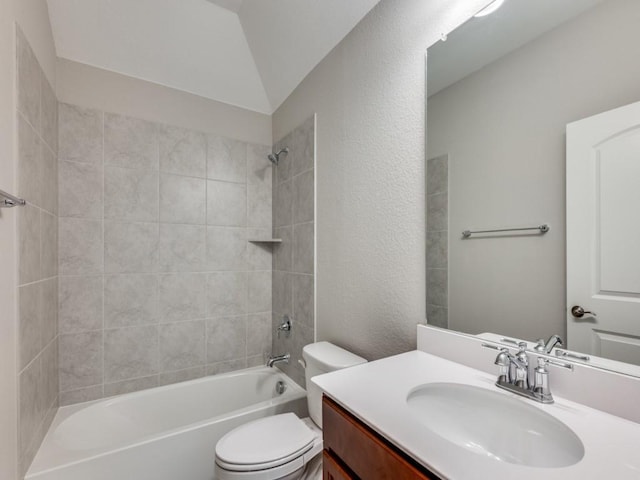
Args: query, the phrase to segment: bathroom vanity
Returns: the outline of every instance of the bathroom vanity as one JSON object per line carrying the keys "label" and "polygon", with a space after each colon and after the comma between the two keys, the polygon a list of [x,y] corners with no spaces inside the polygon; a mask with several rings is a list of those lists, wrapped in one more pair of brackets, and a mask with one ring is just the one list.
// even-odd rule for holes
{"label": "bathroom vanity", "polygon": [[[495,351],[482,348],[482,339],[469,337],[466,347],[460,351],[460,358],[469,357],[468,351],[479,352],[480,363],[476,368],[420,350],[409,352],[314,378],[312,382],[324,391],[323,419],[325,479],[441,479],[461,480],[499,478],[538,479],[543,473],[545,479],[589,479],[612,478],[619,480],[640,478],[640,460],[637,455],[637,446],[640,442],[640,425],[635,421],[588,406],[579,399],[562,397],[561,375],[574,375],[561,369],[551,372],[551,389],[556,378],[558,387],[553,404],[539,403],[496,387]],[[625,393],[637,397],[637,386],[615,388],[611,395],[612,409]],[[598,390],[598,386],[589,382],[582,385],[583,391]],[[419,328],[419,347],[422,337],[430,333]]]}
{"label": "bathroom vanity", "polygon": [[323,458],[324,480],[347,480],[360,478],[373,479],[420,480],[437,478],[422,466],[368,426],[328,397],[326,395],[323,399],[323,425],[324,447]]}

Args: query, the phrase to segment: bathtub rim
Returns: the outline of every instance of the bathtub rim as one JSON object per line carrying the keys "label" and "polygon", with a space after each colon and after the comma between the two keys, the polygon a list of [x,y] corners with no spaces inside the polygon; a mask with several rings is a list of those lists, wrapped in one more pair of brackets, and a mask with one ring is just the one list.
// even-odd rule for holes
{"label": "bathtub rim", "polygon": [[[222,420],[230,420],[268,408],[273,408],[286,403],[300,401],[306,397],[307,392],[290,377],[282,371],[263,366],[257,366],[220,374],[210,375],[194,379],[127,393],[115,395],[98,399],[66,406],[59,408],[44,438],[40,448],[45,447],[59,425],[75,413],[95,404],[112,401],[116,399],[147,396],[158,391],[165,391],[209,381],[213,378],[223,379],[242,375],[247,373],[264,371],[282,377],[287,380],[288,388],[284,393],[276,397],[196,422],[183,425],[154,434],[144,436],[134,441],[125,442],[114,447],[104,447],[86,451],[86,455],[81,458],[53,465],[38,466],[36,462],[40,453],[39,449],[25,476],[27,480],[33,475],[40,475],[73,465],[81,463],[174,436],[213,424]],[[34,470],[34,466],[39,468]]]}

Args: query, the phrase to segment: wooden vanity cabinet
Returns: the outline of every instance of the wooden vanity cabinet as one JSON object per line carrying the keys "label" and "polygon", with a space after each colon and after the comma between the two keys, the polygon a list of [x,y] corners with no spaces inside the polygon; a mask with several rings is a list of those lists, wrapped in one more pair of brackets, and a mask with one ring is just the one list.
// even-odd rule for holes
{"label": "wooden vanity cabinet", "polygon": [[396,447],[329,398],[324,395],[323,400],[323,437],[324,441],[323,464],[323,480],[435,480],[439,479]]}

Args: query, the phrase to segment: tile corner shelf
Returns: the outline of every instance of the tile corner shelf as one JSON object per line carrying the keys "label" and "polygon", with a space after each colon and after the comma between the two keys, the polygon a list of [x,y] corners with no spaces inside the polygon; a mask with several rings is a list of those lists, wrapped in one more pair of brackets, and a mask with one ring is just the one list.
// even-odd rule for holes
{"label": "tile corner shelf", "polygon": [[249,239],[248,241],[252,243],[263,243],[274,244],[278,244],[282,243],[282,239],[276,238],[267,238],[263,239]]}

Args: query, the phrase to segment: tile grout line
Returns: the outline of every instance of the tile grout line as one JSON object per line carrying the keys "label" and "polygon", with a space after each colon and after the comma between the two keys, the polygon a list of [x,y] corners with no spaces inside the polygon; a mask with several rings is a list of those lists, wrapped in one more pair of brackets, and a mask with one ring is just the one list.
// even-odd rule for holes
{"label": "tile grout line", "polygon": [[[154,126],[155,138],[156,159],[158,168],[157,183],[157,233],[157,242],[155,259],[158,272],[159,270],[160,259],[159,257],[160,253],[159,249],[160,239],[161,198],[161,175],[160,170],[161,166],[160,151],[160,135],[161,127],[157,124]],[[155,324],[156,340],[156,366],[155,364],[156,375],[159,375],[161,362],[160,355],[160,328],[159,324],[160,306],[160,297],[159,286],[160,278],[158,273],[154,273],[155,291],[155,312],[156,320]],[[159,385],[159,378],[156,378],[155,386]]]}
{"label": "tile grout line", "polygon": [[103,398],[105,393],[104,385],[105,377],[106,338],[105,331],[105,282],[106,260],[105,224],[104,219],[105,215],[106,195],[106,172],[105,165],[106,161],[105,146],[105,139],[106,131],[105,124],[106,120],[104,111],[101,111],[102,125],[102,150],[101,154],[102,160],[101,164],[102,180],[102,218],[100,219],[102,227],[102,269],[101,273],[102,295],[102,309],[101,313],[102,325],[101,332],[102,354],[101,377],[101,398]]}

